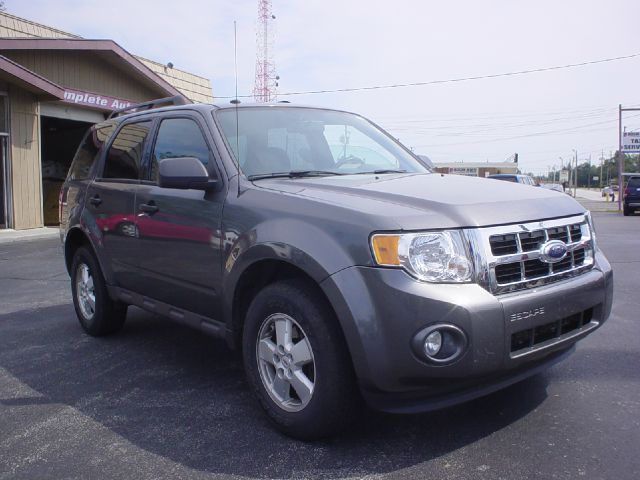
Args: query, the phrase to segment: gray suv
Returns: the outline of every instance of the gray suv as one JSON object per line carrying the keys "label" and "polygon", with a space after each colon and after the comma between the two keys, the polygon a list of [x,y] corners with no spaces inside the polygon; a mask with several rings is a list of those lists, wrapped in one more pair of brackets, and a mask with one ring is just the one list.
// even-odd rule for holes
{"label": "gray suv", "polygon": [[423,162],[379,127],[360,116],[342,111],[286,105],[188,105],[154,108],[152,103],[118,115],[91,128],[78,150],[60,196],[61,233],[76,313],[83,329],[92,336],[111,334],[122,328],[130,304],[226,339],[230,348],[241,350],[248,381],[268,416],[284,433],[307,440],[334,434],[356,417],[363,401],[375,409],[391,412],[420,412],[459,403],[510,385],[549,367],[572,352],[576,342],[598,328],[609,316],[612,300],[612,270],[598,246],[589,213],[569,196],[539,188],[430,172]]}

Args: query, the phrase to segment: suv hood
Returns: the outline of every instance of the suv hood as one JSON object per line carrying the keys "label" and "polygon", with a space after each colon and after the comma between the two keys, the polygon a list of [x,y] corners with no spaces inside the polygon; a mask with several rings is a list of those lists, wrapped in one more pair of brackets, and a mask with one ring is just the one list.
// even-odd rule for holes
{"label": "suv hood", "polygon": [[[265,179],[255,182],[256,186],[314,199],[321,202],[356,210],[363,213],[393,219],[396,228],[411,230],[434,228],[453,228],[485,226],[524,222],[575,215],[585,212],[584,208],[568,195],[546,189],[498,180],[432,173],[418,174],[351,175],[294,179]],[[389,228],[385,226],[371,225],[375,228]]]}

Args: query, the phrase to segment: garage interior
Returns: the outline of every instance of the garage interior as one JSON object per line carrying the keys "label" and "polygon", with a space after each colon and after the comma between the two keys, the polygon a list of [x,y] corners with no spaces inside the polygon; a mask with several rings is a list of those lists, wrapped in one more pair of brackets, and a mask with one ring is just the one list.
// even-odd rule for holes
{"label": "garage interior", "polygon": [[59,225],[58,210],[58,198],[61,187],[65,179],[76,151],[84,135],[94,123],[45,116],[41,116],[41,143],[43,202],[44,224],[48,226],[55,226]]}

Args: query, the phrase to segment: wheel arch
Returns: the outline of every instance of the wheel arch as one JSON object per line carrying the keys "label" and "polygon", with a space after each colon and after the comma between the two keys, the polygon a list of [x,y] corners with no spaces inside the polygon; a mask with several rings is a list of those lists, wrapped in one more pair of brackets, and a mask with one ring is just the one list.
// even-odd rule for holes
{"label": "wheel arch", "polygon": [[331,310],[343,336],[342,328],[335,309],[320,283],[313,275],[297,265],[282,259],[268,258],[263,258],[252,263],[246,267],[238,277],[233,292],[230,308],[229,320],[227,324],[227,340],[232,348],[240,349],[245,318],[249,305],[257,293],[266,286],[277,281],[295,279],[311,287]]}
{"label": "wheel arch", "polygon": [[64,240],[64,251],[65,265],[68,273],[71,275],[71,269],[75,252],[81,247],[88,247],[94,255],[107,284],[111,284],[111,279],[109,275],[109,270],[105,270],[100,257],[91,239],[91,236],[79,226],[70,229],[66,234]]}

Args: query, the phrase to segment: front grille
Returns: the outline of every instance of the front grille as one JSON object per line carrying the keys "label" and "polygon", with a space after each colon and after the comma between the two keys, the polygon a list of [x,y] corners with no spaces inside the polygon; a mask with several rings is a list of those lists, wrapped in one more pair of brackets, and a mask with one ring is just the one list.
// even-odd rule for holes
{"label": "front grille", "polygon": [[567,227],[561,227],[551,228],[547,230],[547,235],[548,233],[549,240],[560,240],[566,243],[569,243],[569,233],[568,231],[572,226]]}
{"label": "front grille", "polygon": [[[488,239],[489,260],[489,272],[486,288],[495,293],[506,293],[517,290],[535,287],[581,273],[593,265],[593,248],[591,232],[585,216],[538,222],[528,224],[483,228],[486,242]],[[541,247],[550,240],[558,240],[567,244],[567,255],[561,260],[552,264],[542,261]]]}
{"label": "front grille", "polygon": [[498,283],[507,283],[516,282],[522,280],[522,271],[520,263],[513,263],[511,264],[504,264],[496,266],[495,273],[496,271],[496,278],[498,279]]}
{"label": "front grille", "polygon": [[516,236],[515,234],[510,234],[506,235],[495,235],[491,236],[490,241],[492,253],[495,255],[504,255],[517,253],[518,249],[517,245]]}
{"label": "front grille", "polygon": [[545,235],[544,231],[535,231],[533,232],[520,233],[519,236],[521,247],[523,252],[534,251],[539,249],[541,245],[545,242]]}
{"label": "front grille", "polygon": [[527,349],[530,349],[550,340],[555,339],[575,331],[589,324],[593,317],[593,309],[591,308],[586,310],[554,322],[548,323],[532,328],[513,333],[511,337],[511,354]]}

